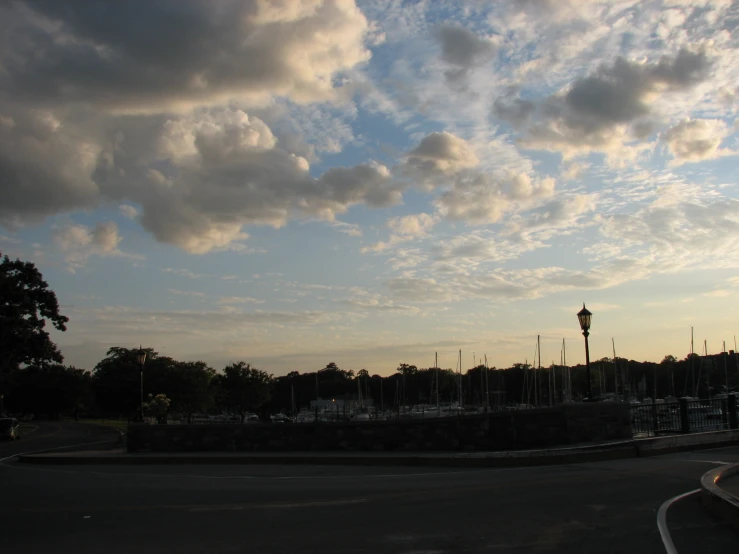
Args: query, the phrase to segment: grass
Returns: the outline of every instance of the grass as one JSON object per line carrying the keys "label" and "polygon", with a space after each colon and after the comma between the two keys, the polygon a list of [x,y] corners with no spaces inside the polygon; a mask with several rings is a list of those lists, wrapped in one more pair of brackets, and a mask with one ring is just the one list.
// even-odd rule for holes
{"label": "grass", "polygon": [[112,427],[117,429],[123,432],[127,432],[128,426],[128,422],[124,420],[102,419],[80,419],[79,422],[83,423],[94,424],[108,427]]}

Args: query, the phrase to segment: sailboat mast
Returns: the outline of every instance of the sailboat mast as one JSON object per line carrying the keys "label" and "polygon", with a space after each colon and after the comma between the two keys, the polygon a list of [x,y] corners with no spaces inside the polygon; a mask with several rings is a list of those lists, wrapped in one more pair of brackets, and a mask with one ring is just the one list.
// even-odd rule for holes
{"label": "sailboat mast", "polygon": [[704,357],[706,361],[706,382],[708,398],[711,399],[710,382],[710,367],[708,359],[707,346],[707,341],[708,340],[704,339]]}
{"label": "sailboat mast", "polygon": [[489,397],[489,371],[487,357],[485,354],[484,358],[485,362],[485,377],[486,397],[485,395],[486,401],[486,407],[488,410],[490,406]]}
{"label": "sailboat mast", "polygon": [[463,404],[462,375],[462,352],[460,348],[459,353],[459,406],[461,410]]}
{"label": "sailboat mast", "polygon": [[538,373],[536,369],[536,363],[537,359],[536,358],[538,350],[538,346],[535,350],[533,364],[533,373],[534,379],[533,377],[534,395],[534,402],[537,407],[539,406],[539,398],[538,377],[539,379]]}
{"label": "sailboat mast", "polygon": [[435,352],[435,362],[436,384],[436,396],[437,412],[440,408],[439,395],[439,375],[438,356],[438,352]]}
{"label": "sailboat mast", "polygon": [[695,375],[694,362],[694,329],[691,325],[691,374],[692,392],[692,396],[695,397],[697,396],[696,391]]}
{"label": "sailboat mast", "polygon": [[727,359],[725,341],[723,341],[723,355],[722,355],[724,362],[725,382],[726,390],[726,394],[728,394],[729,390],[728,378]]}

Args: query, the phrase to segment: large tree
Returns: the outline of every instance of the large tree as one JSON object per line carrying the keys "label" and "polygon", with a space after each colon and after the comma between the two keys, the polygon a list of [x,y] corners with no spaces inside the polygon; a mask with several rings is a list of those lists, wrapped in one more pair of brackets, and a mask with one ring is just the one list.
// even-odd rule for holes
{"label": "large tree", "polygon": [[64,360],[58,348],[50,339],[49,334],[45,329],[47,319],[58,330],[65,331],[68,318],[60,314],[57,298],[33,263],[10,259],[5,255],[0,262],[0,353],[0,376],[23,365],[45,366],[51,363],[60,363]]}
{"label": "large tree", "polygon": [[249,363],[237,362],[225,367],[222,374],[217,375],[214,379],[214,383],[217,389],[217,395],[220,403],[225,407],[233,412],[238,413],[241,418],[242,424],[247,413],[257,410],[270,400],[271,392],[272,376],[264,371],[251,367]]}
{"label": "large tree", "polygon": [[56,418],[60,415],[73,415],[79,413],[90,413],[94,408],[95,401],[91,385],[91,376],[89,372],[72,367],[66,367],[59,365],[49,365],[44,367],[31,366],[15,371],[10,375],[7,388],[9,392],[6,404],[10,411],[21,413],[32,413]]}
{"label": "large tree", "polygon": [[[133,415],[139,409],[140,395],[140,368],[137,362],[137,355],[140,349],[129,349],[121,347],[111,347],[108,351],[106,357],[97,364],[93,371],[93,384],[98,404],[103,414],[117,417],[127,415]],[[144,380],[144,394],[166,392],[151,386],[152,379],[147,373],[160,362],[156,352],[149,348],[143,350],[147,353]]]}

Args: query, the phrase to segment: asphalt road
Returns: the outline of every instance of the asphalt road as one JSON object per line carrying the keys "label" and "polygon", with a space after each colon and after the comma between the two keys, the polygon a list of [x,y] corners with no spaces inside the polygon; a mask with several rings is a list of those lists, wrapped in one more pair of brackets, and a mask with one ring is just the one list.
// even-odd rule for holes
{"label": "asphalt road", "polygon": [[[77,445],[88,443],[97,443],[87,446],[78,448],[91,449],[99,449],[108,448],[115,443],[119,436],[119,432],[114,429],[97,425],[76,423],[71,421],[50,422],[40,421],[33,421],[29,422],[22,422],[22,438],[14,441],[0,441],[0,460],[12,455],[41,450],[63,448],[67,451],[77,449]],[[28,428],[32,428],[32,432],[28,432]]]}
{"label": "asphalt road", "polygon": [[[698,487],[699,476],[719,463],[739,461],[739,447],[651,458],[536,468],[482,470],[297,466],[30,466],[6,460],[0,468],[0,542],[6,552],[39,553],[235,553],[415,553],[605,553],[652,554],[666,551],[657,528],[657,510],[665,500]],[[680,554],[734,554],[739,546],[739,534],[706,514],[695,495],[672,504],[666,515],[671,536]],[[76,438],[98,436],[85,425]],[[65,424],[56,434],[75,432]],[[30,446],[39,446],[56,435],[51,435]]]}

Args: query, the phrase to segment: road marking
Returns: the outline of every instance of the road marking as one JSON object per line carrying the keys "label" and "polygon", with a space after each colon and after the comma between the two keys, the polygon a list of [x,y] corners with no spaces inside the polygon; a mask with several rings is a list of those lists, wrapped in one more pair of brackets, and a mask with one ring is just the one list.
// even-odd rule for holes
{"label": "road marking", "polygon": [[[184,504],[149,505],[123,506],[97,506],[93,508],[99,512],[131,511],[135,512],[144,511],[170,510],[192,512],[241,511],[247,510],[313,508],[353,505],[367,503],[369,498],[357,498],[359,499],[320,500],[305,502],[264,503],[246,504],[218,504],[206,505]],[[89,511],[92,507],[72,506],[61,506],[57,507],[29,508],[13,511],[27,513],[82,512],[82,517],[86,519],[92,517],[84,514]],[[4,510],[0,513],[12,513]]]}
{"label": "road marking", "polygon": [[700,492],[700,489],[696,489],[668,499],[660,507],[657,516],[657,524],[659,532],[666,550],[667,554],[678,554],[670,535],[666,519],[667,511],[672,504],[687,497]]}
{"label": "road marking", "polygon": [[26,423],[21,423],[19,428],[23,429],[21,436],[22,437],[33,433],[39,429],[39,426],[37,425]]}
{"label": "road marking", "polygon": [[717,465],[727,465],[733,462],[717,461],[710,460],[690,459],[674,459],[674,461],[683,462],[709,463]]}
{"label": "road marking", "polygon": [[333,506],[350,505],[364,503],[368,501],[365,497],[360,499],[352,499],[328,501],[296,502],[292,503],[269,504],[223,505],[205,506],[191,507],[188,511],[193,512],[216,511],[234,510],[255,509],[286,509],[312,507],[320,507]]}
{"label": "road marking", "polygon": [[0,465],[6,465],[2,463],[18,456],[48,452],[82,446],[89,446],[117,441],[117,439],[112,440],[98,441],[95,442],[78,444],[74,445],[69,445],[33,451],[12,454],[12,455],[2,458],[0,458]]}
{"label": "road marking", "polygon": [[[534,467],[500,468],[476,470],[437,472],[418,473],[378,474],[317,475],[295,476],[269,476],[241,475],[227,476],[192,474],[124,472],[80,470],[68,469],[54,469],[32,465],[16,465],[6,466],[16,470],[22,470],[46,472],[106,476],[127,477],[149,477],[183,479],[239,480],[259,480],[270,481],[293,480],[328,480],[351,479],[368,479],[389,478],[393,479],[411,477],[444,476],[463,476],[493,473],[532,470],[543,467],[550,468],[564,467],[562,466],[540,466]],[[14,457],[0,459],[0,466],[2,461]],[[24,455],[30,453],[22,453],[16,455]]]}
{"label": "road marking", "polygon": [[[56,426],[56,428],[54,431],[42,435],[36,436],[30,438],[22,439],[22,442],[27,442],[33,440],[37,440],[39,439],[48,437],[53,435],[57,433],[62,429],[61,425],[57,424],[50,424]],[[35,427],[38,429],[38,426]]]}

